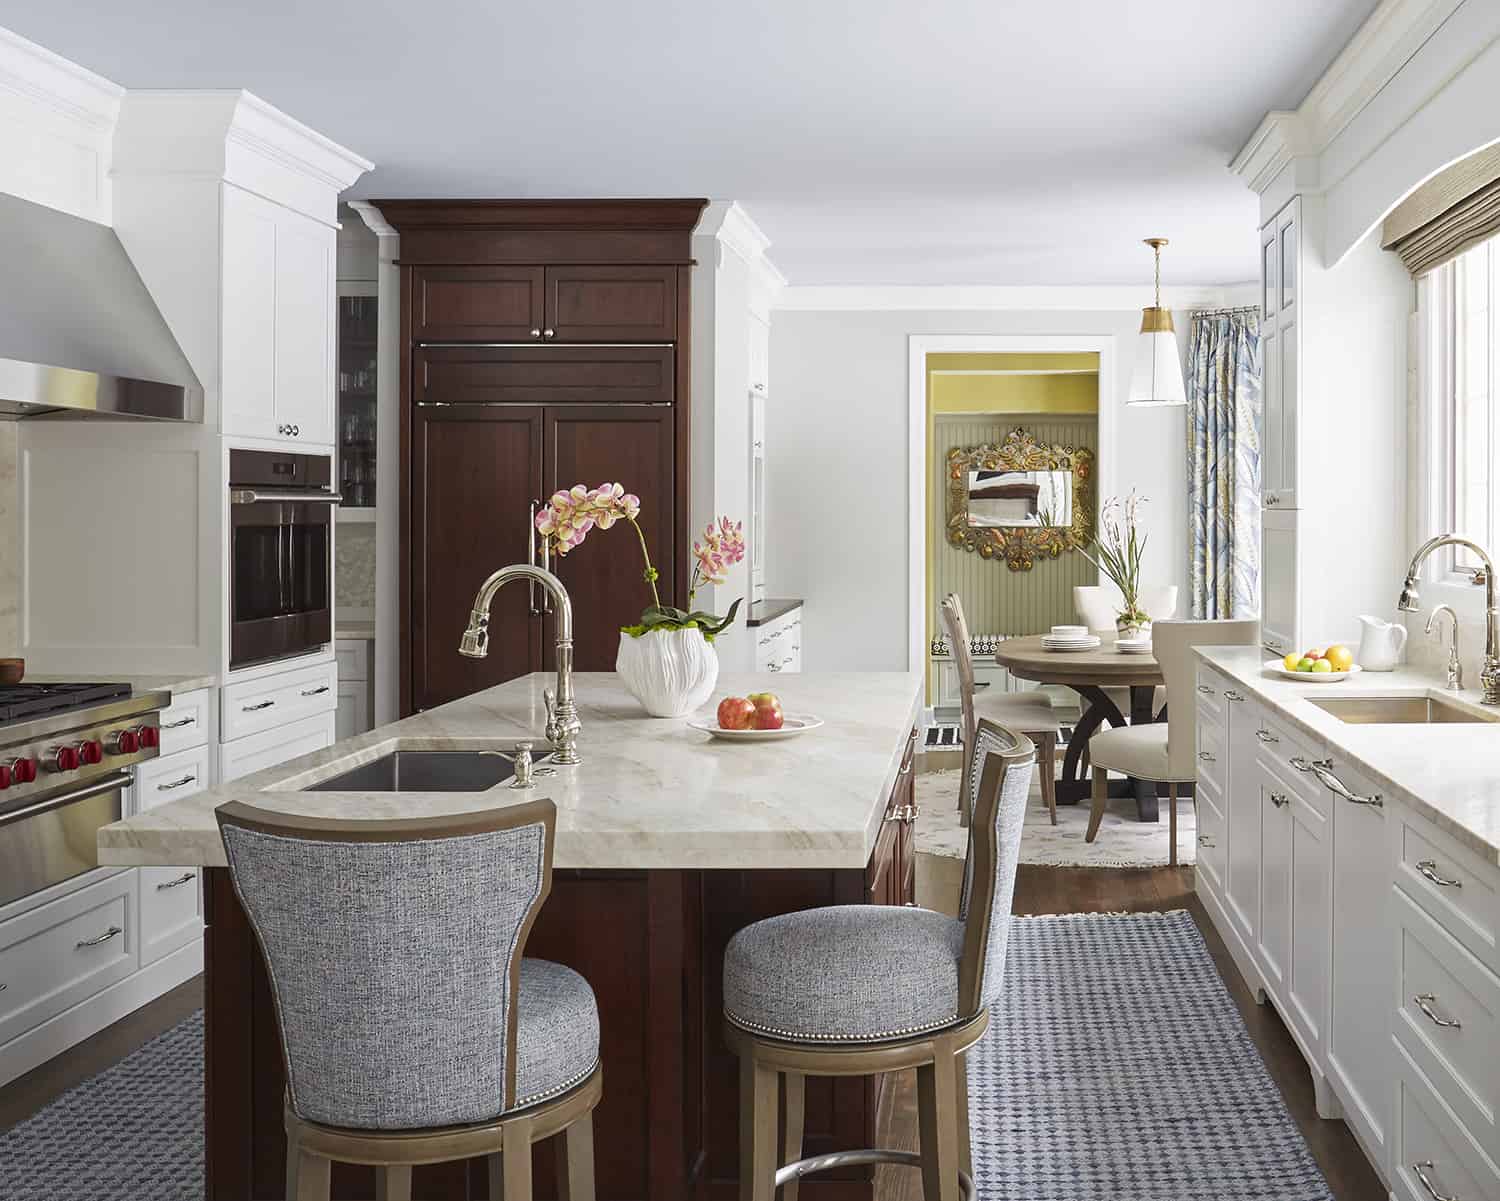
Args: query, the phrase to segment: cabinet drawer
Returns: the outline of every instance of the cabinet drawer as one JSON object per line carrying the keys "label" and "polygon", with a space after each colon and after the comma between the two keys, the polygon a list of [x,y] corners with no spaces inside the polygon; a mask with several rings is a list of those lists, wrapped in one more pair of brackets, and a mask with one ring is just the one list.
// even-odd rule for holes
{"label": "cabinet drawer", "polygon": [[557,342],[672,342],[677,336],[677,268],[673,266],[550,266],[546,270],[546,325],[543,336]]}
{"label": "cabinet drawer", "polygon": [[225,687],[223,691],[223,741],[228,742],[320,713],[331,712],[336,706],[336,662],[327,662],[314,666]]}
{"label": "cabinet drawer", "polygon": [[160,749],[162,757],[209,742],[210,709],[211,703],[209,689],[200,689],[174,696],[170,707],[162,712],[160,722]]}
{"label": "cabinet drawer", "polygon": [[135,809],[138,814],[165,803],[192,795],[210,786],[210,748],[204,745],[141,763],[135,768]]}
{"label": "cabinet drawer", "polygon": [[1455,1198],[1461,1201],[1500,1201],[1500,1174],[1456,1116],[1437,1095],[1423,1075],[1398,1042],[1395,1047],[1397,1090],[1391,1173],[1394,1196],[1403,1201],[1433,1201],[1437,1198]]}
{"label": "cabinet drawer", "polygon": [[539,340],[544,322],[544,268],[524,266],[479,266],[445,267],[431,266],[414,269],[411,301],[413,338],[420,341],[491,342]]}
{"label": "cabinet drawer", "polygon": [[1500,1017],[1500,980],[1467,952],[1399,888],[1394,889],[1398,932],[1397,960],[1398,1008],[1395,1029],[1404,1046],[1436,1090],[1492,1156],[1500,1157]]}
{"label": "cabinet drawer", "polygon": [[1397,827],[1396,880],[1411,899],[1493,972],[1500,973],[1500,950],[1497,946],[1497,932],[1500,928],[1500,869],[1486,864],[1447,835],[1400,806]]}
{"label": "cabinet drawer", "polygon": [[1225,692],[1231,690],[1230,681],[1220,673],[1204,664],[1197,668],[1196,699],[1200,731],[1205,724],[1215,726],[1222,731],[1227,717]]}
{"label": "cabinet drawer", "polygon": [[127,870],[0,924],[0,1024],[1,1044],[133,973],[138,965],[135,871]]}
{"label": "cabinet drawer", "polygon": [[370,655],[372,644],[369,640],[359,639],[340,640],[335,641],[335,659],[338,680],[341,685],[348,681],[367,681],[370,677]]}
{"label": "cabinet drawer", "polygon": [[426,347],[415,353],[413,390],[418,403],[460,405],[509,404],[549,405],[564,404],[670,404],[674,398],[674,364],[672,347],[628,346],[586,347],[444,347]]}
{"label": "cabinet drawer", "polygon": [[220,772],[222,781],[227,782],[288,761],[302,755],[332,745],[335,739],[335,713],[327,712],[222,745],[220,749]]}
{"label": "cabinet drawer", "polygon": [[1202,720],[1202,706],[1200,705],[1200,719],[1197,729],[1197,760],[1196,767],[1198,778],[1209,783],[1221,798],[1225,793],[1229,750],[1221,724]]}
{"label": "cabinet drawer", "polygon": [[1195,794],[1197,817],[1197,868],[1215,894],[1222,896],[1224,891],[1225,841],[1226,826],[1224,810],[1223,794],[1213,782],[1204,780],[1201,775]]}
{"label": "cabinet drawer", "polygon": [[1325,819],[1329,813],[1331,795],[1311,769],[1310,764],[1322,755],[1321,746],[1268,717],[1260,710],[1251,710],[1244,728],[1245,737],[1255,741],[1258,760],[1270,767],[1281,781]]}
{"label": "cabinet drawer", "polygon": [[202,931],[201,883],[199,869],[192,867],[145,867],[138,869],[140,898],[140,960],[143,967],[199,937]]}

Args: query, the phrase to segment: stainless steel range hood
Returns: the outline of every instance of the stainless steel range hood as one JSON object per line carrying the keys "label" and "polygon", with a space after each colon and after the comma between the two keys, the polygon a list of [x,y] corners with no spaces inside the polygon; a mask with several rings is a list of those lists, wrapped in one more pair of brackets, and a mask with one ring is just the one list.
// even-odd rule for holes
{"label": "stainless steel range hood", "polygon": [[0,420],[31,418],[155,419],[202,422],[204,391],[113,229],[7,195],[0,195],[0,410]]}

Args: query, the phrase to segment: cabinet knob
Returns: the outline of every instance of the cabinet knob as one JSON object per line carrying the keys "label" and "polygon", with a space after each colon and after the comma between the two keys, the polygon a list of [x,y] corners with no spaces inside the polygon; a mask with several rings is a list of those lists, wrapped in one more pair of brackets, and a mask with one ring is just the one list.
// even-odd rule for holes
{"label": "cabinet knob", "polygon": [[538,340],[541,338],[541,330],[538,328],[533,328],[529,331],[531,339]]}
{"label": "cabinet knob", "polygon": [[1272,792],[1268,797],[1276,808],[1285,807],[1288,803],[1288,798],[1285,794]]}
{"label": "cabinet knob", "polygon": [[546,339],[554,338],[555,332],[552,328],[545,328],[542,332],[543,337]]}

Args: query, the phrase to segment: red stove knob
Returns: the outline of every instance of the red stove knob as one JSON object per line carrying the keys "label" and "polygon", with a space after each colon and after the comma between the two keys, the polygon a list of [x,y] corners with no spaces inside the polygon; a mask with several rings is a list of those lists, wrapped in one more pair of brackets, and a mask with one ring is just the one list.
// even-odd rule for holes
{"label": "red stove knob", "polygon": [[17,784],[33,783],[37,777],[37,765],[36,760],[30,757],[21,757],[13,760],[10,765],[13,782]]}
{"label": "red stove knob", "polygon": [[10,764],[0,764],[0,790],[4,790],[10,788],[12,781],[12,772]]}
{"label": "red stove knob", "polygon": [[79,752],[77,746],[65,746],[52,749],[44,761],[49,770],[60,772],[76,770],[80,764]]}
{"label": "red stove knob", "polygon": [[111,736],[108,747],[111,753],[124,755],[136,753],[140,748],[140,738],[137,730],[123,730],[115,733]]}
{"label": "red stove knob", "polygon": [[160,737],[158,727],[145,725],[138,728],[139,743],[142,749],[153,749],[159,747]]}
{"label": "red stove knob", "polygon": [[79,742],[77,746],[80,762],[85,765],[95,765],[101,763],[103,756],[103,745],[101,741],[96,739],[90,739]]}

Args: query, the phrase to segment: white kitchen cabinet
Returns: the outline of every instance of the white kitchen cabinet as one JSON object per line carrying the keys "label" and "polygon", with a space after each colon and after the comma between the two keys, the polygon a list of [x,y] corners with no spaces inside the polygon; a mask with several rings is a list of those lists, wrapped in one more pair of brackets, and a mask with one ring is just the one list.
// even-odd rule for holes
{"label": "white kitchen cabinet", "polygon": [[222,421],[224,434],[325,445],[333,443],[333,333],[335,282],[335,232],[331,227],[226,183],[223,189]]}
{"label": "white kitchen cabinet", "polygon": [[226,743],[236,741],[248,735],[273,729],[315,714],[330,713],[336,708],[337,669],[335,660],[226,685],[222,691],[222,737]]}
{"label": "white kitchen cabinet", "polygon": [[1295,197],[1261,230],[1263,415],[1261,457],[1263,506],[1285,509],[1297,507],[1299,462],[1298,427],[1300,384],[1297,285],[1300,277],[1301,197]]}
{"label": "white kitchen cabinet", "polygon": [[1295,510],[1265,510],[1262,516],[1262,539],[1261,556],[1262,590],[1261,631],[1262,645],[1274,655],[1283,656],[1302,646],[1298,640],[1301,626],[1300,616],[1303,594],[1300,584],[1299,515]]}
{"label": "white kitchen cabinet", "polygon": [[339,741],[372,729],[373,689],[370,666],[373,655],[373,642],[365,639],[338,639],[335,644],[338,673],[336,720],[336,736]]}
{"label": "white kitchen cabinet", "polygon": [[228,782],[332,745],[336,739],[336,718],[332,709],[326,712],[223,744],[220,750],[221,782]]}
{"label": "white kitchen cabinet", "polygon": [[747,630],[755,642],[755,671],[776,672],[800,672],[802,668],[801,643],[802,632],[801,611],[799,607],[764,624]]}
{"label": "white kitchen cabinet", "polygon": [[1261,728],[1260,711],[1240,690],[1227,683],[1225,689],[1227,727],[1224,746],[1227,760],[1225,799],[1225,829],[1224,904],[1233,934],[1246,950],[1246,960],[1252,959],[1248,951],[1255,946],[1260,921],[1261,797],[1256,783],[1255,758],[1260,743],[1252,738],[1255,730]]}

